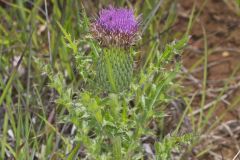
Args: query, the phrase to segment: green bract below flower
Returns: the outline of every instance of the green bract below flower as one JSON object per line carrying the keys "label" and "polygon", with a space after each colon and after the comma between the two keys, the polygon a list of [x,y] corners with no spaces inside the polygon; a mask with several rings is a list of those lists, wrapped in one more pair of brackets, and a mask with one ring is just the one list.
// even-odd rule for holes
{"label": "green bract below flower", "polygon": [[[104,54],[102,54],[98,62],[97,67],[97,83],[101,89],[105,92],[120,92],[126,90],[129,86],[131,82],[133,73],[133,61],[131,55],[131,53],[127,54],[125,53],[126,51],[120,48],[110,48],[112,49],[105,48],[104,50]],[[129,50],[130,53],[133,50]]]}
{"label": "green bract below flower", "polygon": [[99,17],[91,24],[91,29],[93,37],[97,39],[102,45],[107,46],[111,45],[122,46],[128,46],[134,44],[135,41],[140,38],[139,33],[139,20],[134,15],[133,10],[124,8],[115,8],[110,6],[106,9],[102,9],[99,13]]}

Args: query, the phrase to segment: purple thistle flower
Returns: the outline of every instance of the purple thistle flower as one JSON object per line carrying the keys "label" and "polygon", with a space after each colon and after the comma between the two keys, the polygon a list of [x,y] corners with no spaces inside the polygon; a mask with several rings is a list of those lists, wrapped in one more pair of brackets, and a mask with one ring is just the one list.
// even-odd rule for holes
{"label": "purple thistle flower", "polygon": [[137,19],[134,15],[133,10],[124,8],[114,8],[110,6],[109,8],[105,9],[103,9],[100,11],[98,19],[94,22],[92,24],[91,30],[93,34],[93,36],[97,39],[104,45],[113,45],[124,46],[133,44],[137,39],[139,36],[139,23]]}

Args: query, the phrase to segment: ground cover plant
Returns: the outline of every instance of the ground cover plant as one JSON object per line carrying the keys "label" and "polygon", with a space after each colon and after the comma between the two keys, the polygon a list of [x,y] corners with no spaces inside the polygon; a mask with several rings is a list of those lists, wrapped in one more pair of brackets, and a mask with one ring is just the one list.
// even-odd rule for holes
{"label": "ground cover plant", "polygon": [[[2,18],[0,26],[0,118],[0,159],[113,159],[157,159],[161,160],[182,159],[219,159],[224,157],[213,151],[214,143],[218,144],[214,138],[219,137],[220,132],[225,134],[224,129],[218,130],[219,124],[228,112],[239,105],[239,97],[234,95],[237,85],[233,87],[229,85],[239,72],[239,65],[236,65],[233,71],[222,87],[213,94],[208,88],[208,70],[211,66],[208,59],[215,50],[208,46],[208,33],[204,25],[201,26],[203,47],[199,52],[204,53],[190,68],[184,68],[182,61],[183,51],[195,51],[193,47],[199,44],[192,44],[197,39],[194,30],[199,18],[207,5],[207,0],[202,3],[194,2],[186,14],[178,5],[185,3],[171,0],[147,1],[112,1],[108,0],[92,1],[83,1],[71,0],[65,1],[49,0],[25,1],[21,0],[11,1],[1,0],[0,5],[0,14]],[[239,1],[223,2],[229,8],[234,9],[234,15],[239,15]],[[227,128],[234,142],[238,149],[238,129]],[[220,102],[228,104],[228,108],[215,118]],[[203,70],[202,83],[192,74],[192,70]],[[200,86],[201,90],[191,95],[194,86],[186,80],[192,81]],[[225,128],[233,126],[237,127],[237,121],[224,124]],[[233,154],[232,159],[238,159],[238,151],[232,150]],[[226,98],[230,93],[234,98],[230,104]],[[208,96],[214,97],[213,101],[209,101]],[[181,22],[187,23],[178,27]],[[197,68],[202,64],[203,68]],[[200,100],[197,99],[200,94]]]}

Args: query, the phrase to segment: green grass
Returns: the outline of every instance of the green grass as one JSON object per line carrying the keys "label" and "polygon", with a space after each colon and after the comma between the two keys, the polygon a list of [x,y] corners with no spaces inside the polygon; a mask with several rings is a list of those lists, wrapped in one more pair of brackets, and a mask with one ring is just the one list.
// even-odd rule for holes
{"label": "green grass", "polygon": [[[192,100],[180,94],[182,89],[176,83],[175,76],[180,73],[181,62],[175,60],[175,55],[181,53],[188,41],[192,26],[204,7],[204,3],[201,10],[196,14],[195,6],[193,7],[186,33],[181,34],[182,39],[175,40],[180,34],[169,32],[176,22],[177,18],[177,1],[168,0],[150,1],[152,0],[138,1],[134,4],[126,0],[114,1],[114,5],[133,7],[137,15],[142,14],[142,39],[137,45],[133,47],[137,66],[134,72],[134,77],[129,90],[118,94],[114,93],[104,96],[98,91],[93,77],[96,76],[95,66],[103,50],[92,37],[89,31],[90,22],[100,9],[92,1],[84,2],[74,0],[62,1],[51,0],[51,4],[47,2],[49,17],[46,13],[46,4],[44,0],[37,0],[31,8],[26,7],[25,1],[17,0],[15,4],[5,0],[6,7],[0,7],[0,15],[4,15],[0,22],[0,106],[5,111],[0,120],[3,119],[2,128],[0,132],[1,143],[0,148],[0,159],[12,158],[22,160],[38,158],[43,159],[79,159],[79,150],[83,151],[82,157],[93,159],[143,159],[144,151],[141,142],[142,136],[151,136],[157,138],[153,146],[156,151],[155,155],[157,159],[169,159],[172,149],[177,149],[179,144],[192,142],[192,147],[199,142],[197,137],[190,134],[180,135],[179,130],[184,118],[193,112]],[[212,116],[221,97],[230,82],[225,83],[225,88],[217,97],[217,101],[204,117],[204,108],[206,100],[207,60],[211,52],[207,45],[207,36],[203,27],[205,47],[204,56],[194,64],[190,71],[204,63],[204,76],[201,105],[201,113],[199,117],[189,116],[193,126],[193,133],[201,134],[206,126],[208,121]],[[182,97],[186,101],[186,107],[172,136],[168,137],[151,129],[149,125],[152,121],[156,121],[158,129],[164,129],[162,125],[166,116],[165,110],[167,105],[178,97]],[[236,107],[240,100],[237,96],[229,109]],[[101,0],[99,4],[107,6],[111,1]],[[178,93],[176,97],[169,96],[172,91]],[[209,128],[208,132],[219,123],[215,122]],[[17,58],[17,65],[13,66],[13,61]],[[71,135],[73,124],[76,129]],[[234,72],[229,79],[235,76]],[[224,112],[219,120],[224,116]]]}

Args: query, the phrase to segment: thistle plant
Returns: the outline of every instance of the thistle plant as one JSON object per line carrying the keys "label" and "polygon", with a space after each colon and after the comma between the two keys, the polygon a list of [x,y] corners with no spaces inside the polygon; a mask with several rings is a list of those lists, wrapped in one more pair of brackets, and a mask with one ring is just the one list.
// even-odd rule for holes
{"label": "thistle plant", "polygon": [[[79,80],[75,81],[68,86],[63,73],[54,74],[48,73],[51,82],[50,86],[56,90],[59,96],[56,101],[58,105],[67,109],[68,113],[59,118],[60,123],[70,122],[76,128],[73,140],[67,148],[68,159],[73,159],[78,156],[82,159],[117,159],[115,160],[130,159],[136,160],[150,157],[147,159],[155,159],[170,160],[172,149],[177,149],[181,143],[186,143],[191,139],[191,135],[178,136],[178,131],[173,128],[174,133],[171,137],[167,137],[163,131],[165,120],[165,114],[164,109],[172,99],[169,94],[170,89],[174,85],[173,81],[180,68],[180,62],[174,59],[175,55],[179,55],[189,39],[186,35],[178,41],[164,45],[157,40],[149,43],[146,54],[146,59],[141,59],[143,65],[138,67],[133,74],[133,62],[135,51],[133,46],[140,37],[140,29],[139,18],[135,17],[133,11],[129,9],[109,7],[100,11],[98,18],[92,22],[88,21],[87,14],[83,13],[82,21],[80,30],[85,31],[90,29],[92,36],[89,40],[88,33],[79,43],[74,43],[74,41],[64,28],[59,24],[64,36],[67,41],[64,45],[71,48],[74,52],[74,56],[77,64],[81,66],[76,69],[80,73]],[[91,83],[94,75],[97,83],[92,85],[100,87],[100,93],[108,93],[103,95],[95,93],[85,82]],[[84,48],[86,44],[91,47],[90,53],[86,56]],[[152,153],[149,155],[149,149],[145,146],[151,146]],[[81,91],[76,87],[80,85]],[[154,123],[156,128],[150,125]],[[149,139],[155,139],[150,143]],[[75,145],[71,146],[73,141]],[[80,152],[84,154],[79,155]]]}
{"label": "thistle plant", "polygon": [[91,25],[91,32],[94,38],[98,40],[103,49],[103,51],[97,65],[97,77],[96,77],[98,85],[102,88],[104,92],[120,92],[128,88],[132,78],[133,70],[133,55],[134,51],[131,47],[139,38],[139,20],[134,15],[133,10],[129,9],[121,8],[114,8],[110,6],[109,8],[100,10],[99,16]]}

